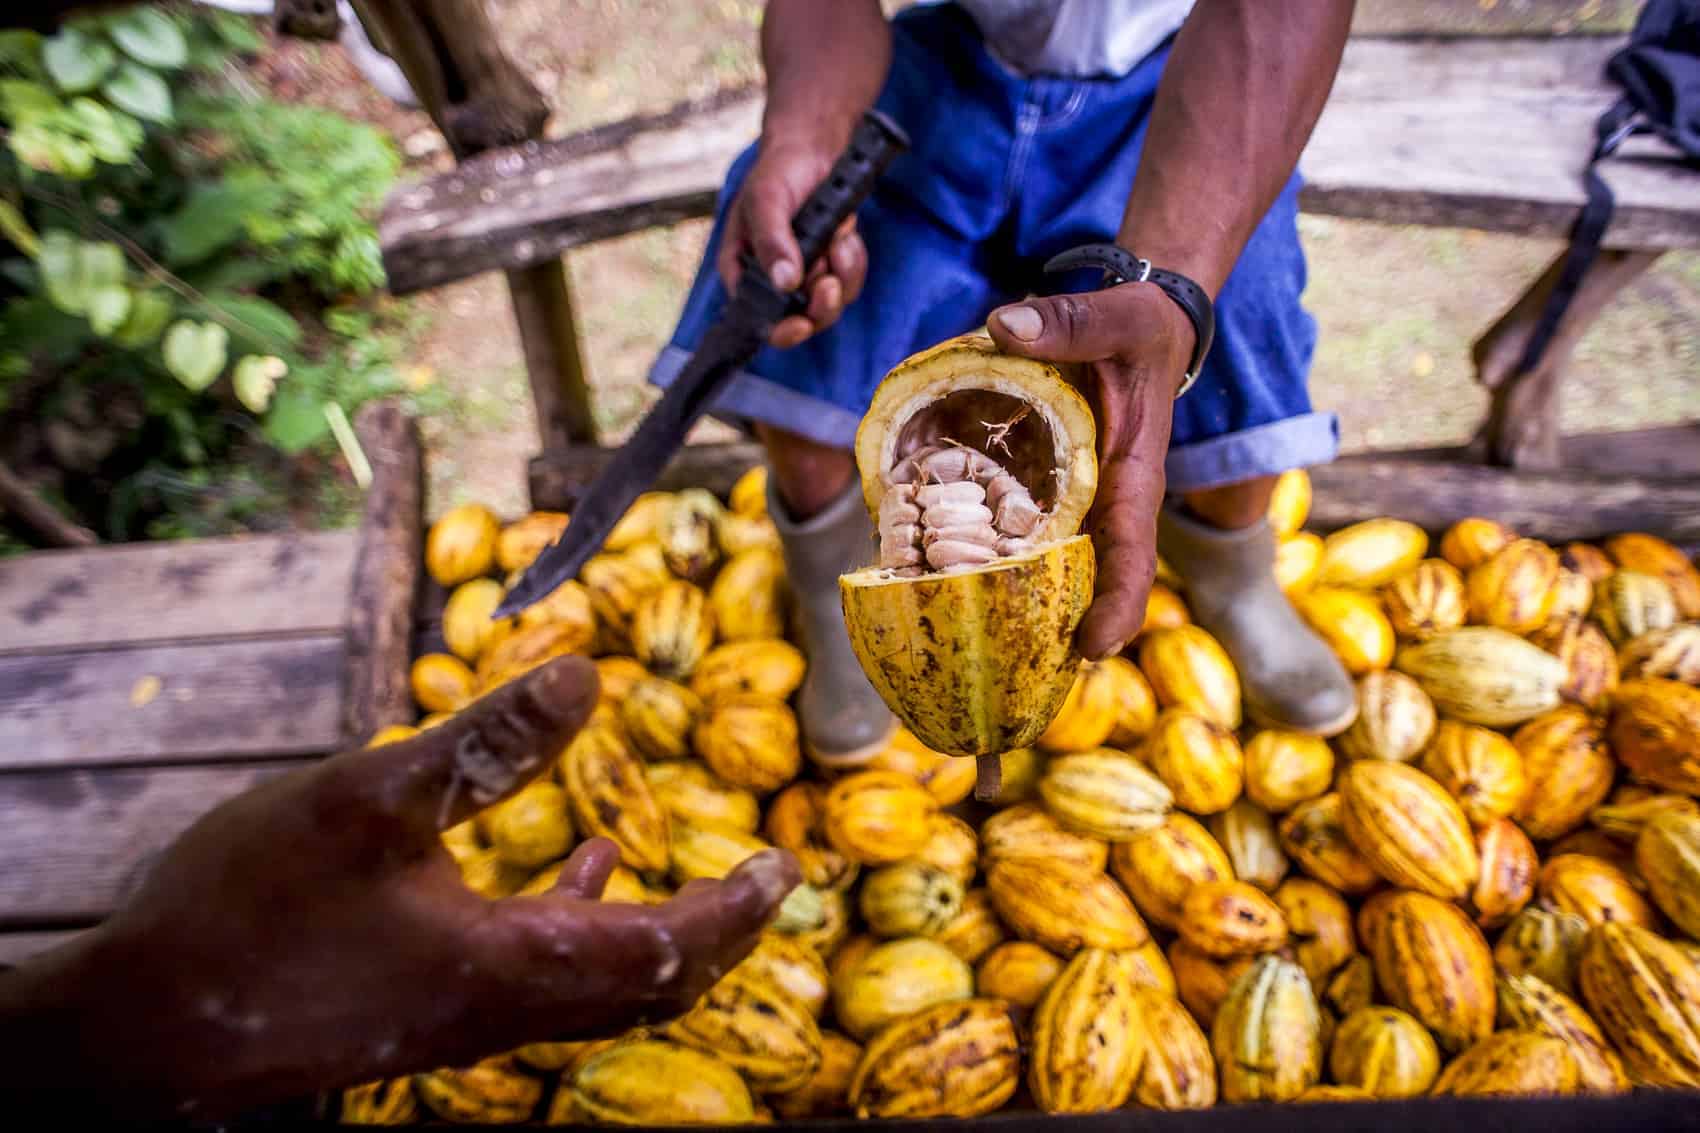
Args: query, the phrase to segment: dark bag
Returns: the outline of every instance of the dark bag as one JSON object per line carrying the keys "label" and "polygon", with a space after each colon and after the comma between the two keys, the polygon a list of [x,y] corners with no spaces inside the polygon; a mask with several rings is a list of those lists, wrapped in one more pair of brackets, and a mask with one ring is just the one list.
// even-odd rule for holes
{"label": "dark bag", "polygon": [[1700,0],[1649,0],[1637,21],[1627,45],[1607,61],[1606,76],[1624,88],[1625,94],[1601,116],[1596,127],[1596,145],[1584,174],[1587,201],[1575,225],[1561,273],[1520,362],[1519,371],[1526,374],[1536,367],[1597,254],[1614,209],[1614,197],[1594,167],[1630,137],[1644,132],[1659,136],[1678,150],[1684,163],[1700,164]]}

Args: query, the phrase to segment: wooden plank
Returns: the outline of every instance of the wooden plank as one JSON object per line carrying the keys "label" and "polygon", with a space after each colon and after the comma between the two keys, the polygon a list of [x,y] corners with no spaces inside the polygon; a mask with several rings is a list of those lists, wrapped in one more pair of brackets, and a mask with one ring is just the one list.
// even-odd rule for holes
{"label": "wooden plank", "polygon": [[[677,453],[656,483],[658,490],[676,490],[687,487],[703,487],[724,498],[742,473],[763,460],[763,448],[754,441],[688,445]],[[564,453],[545,453],[533,459],[530,466],[530,497],[534,508],[570,511],[576,503],[580,492],[594,479],[616,450],[612,448],[579,447]]]}
{"label": "wooden plank", "polygon": [[213,806],[295,765],[273,766],[23,772],[0,775],[0,860],[0,927],[37,928],[44,925],[93,922],[107,916],[156,853]]}
{"label": "wooden plank", "polygon": [[315,633],[339,630],[343,624],[355,547],[354,532],[253,536],[36,553],[0,560],[0,655],[105,645],[287,633]]}
{"label": "wooden plank", "polygon": [[[1607,477],[1636,477],[1654,480],[1700,479],[1700,422],[1636,429],[1569,434],[1560,440],[1561,467],[1568,472],[1590,473]],[[1390,451],[1344,448],[1344,456],[1368,456],[1437,462],[1479,464],[1481,458],[1466,445]]]}
{"label": "wooden plank", "polygon": [[0,968],[16,966],[44,952],[51,950],[76,938],[84,930],[68,929],[67,930],[0,932]]}
{"label": "wooden plank", "polygon": [[1353,36],[1398,36],[1441,35],[1522,36],[1538,34],[1581,35],[1618,34],[1628,32],[1643,0],[1420,0],[1357,0],[1352,27]]}
{"label": "wooden plank", "polygon": [[338,634],[301,638],[134,647],[0,658],[0,769],[103,765],[142,761],[173,762],[211,761],[326,752],[339,747],[343,641]]}

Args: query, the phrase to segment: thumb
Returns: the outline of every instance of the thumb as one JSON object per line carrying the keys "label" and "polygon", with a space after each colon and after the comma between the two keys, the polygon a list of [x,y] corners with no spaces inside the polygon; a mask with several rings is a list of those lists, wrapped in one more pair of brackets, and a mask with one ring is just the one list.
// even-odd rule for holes
{"label": "thumb", "polygon": [[748,203],[749,241],[755,258],[762,266],[775,286],[782,290],[793,290],[801,285],[805,268],[801,261],[801,252],[791,227],[792,206],[779,181],[773,180],[751,185]]}
{"label": "thumb", "polygon": [[1097,292],[1032,298],[997,309],[988,318],[987,329],[1001,351],[1056,362],[1087,363],[1114,357],[1127,347],[1128,329],[1138,319],[1132,288],[1119,287]]}

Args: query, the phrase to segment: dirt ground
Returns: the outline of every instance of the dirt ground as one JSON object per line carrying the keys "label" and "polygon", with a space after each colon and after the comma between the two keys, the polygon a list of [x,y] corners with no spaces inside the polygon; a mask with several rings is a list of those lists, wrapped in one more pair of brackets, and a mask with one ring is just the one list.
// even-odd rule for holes
{"label": "dirt ground", "polygon": [[[1460,442],[1473,431],[1487,399],[1472,379],[1468,346],[1559,250],[1559,243],[1470,231],[1395,226],[1308,216],[1300,222],[1311,264],[1306,302],[1319,321],[1321,337],[1311,386],[1316,406],[1339,413],[1347,445],[1376,448]],[[556,108],[550,131],[563,134],[758,79],[759,0],[491,0],[504,42]],[[476,498],[511,513],[524,504],[524,463],[536,446],[529,396],[500,277],[485,275],[415,299],[427,316],[416,349],[415,380],[441,382],[455,394],[456,410],[426,422],[433,509]],[[1568,382],[1562,416],[1568,429],[1598,429],[1670,422],[1691,417],[1700,401],[1700,253],[1671,253],[1621,297],[1583,342]],[[647,402],[644,373],[669,332],[707,236],[706,221],[637,234],[570,253],[569,260],[600,426],[617,438]],[[273,82],[294,94],[380,123],[392,131],[416,174],[449,162],[424,115],[396,109],[367,89],[337,48],[291,44],[266,64]],[[1620,19],[1624,6],[1587,1],[1561,20],[1560,30],[1590,19]],[[1481,0],[1470,20],[1518,16],[1529,0]],[[1416,5],[1368,2],[1365,8],[1395,10],[1401,19]]]}

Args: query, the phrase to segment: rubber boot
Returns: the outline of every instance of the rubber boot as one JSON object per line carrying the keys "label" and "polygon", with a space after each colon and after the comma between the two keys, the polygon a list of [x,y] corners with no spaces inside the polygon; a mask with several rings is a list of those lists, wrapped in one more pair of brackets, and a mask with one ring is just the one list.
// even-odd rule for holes
{"label": "rubber boot", "polygon": [[1236,531],[1215,528],[1166,507],[1159,521],[1158,550],[1186,582],[1186,597],[1194,619],[1220,641],[1238,669],[1248,716],[1259,725],[1325,736],[1339,734],[1357,717],[1356,688],[1336,655],[1301,619],[1274,578],[1275,536],[1265,520]]}
{"label": "rubber boot", "polygon": [[868,681],[853,652],[844,620],[838,582],[840,574],[872,565],[877,553],[874,530],[857,481],[815,517],[794,522],[770,477],[767,504],[779,533],[790,582],[797,599],[800,629],[809,666],[797,700],[806,754],[821,767],[836,770],[863,765],[885,748],[896,726],[894,717]]}

